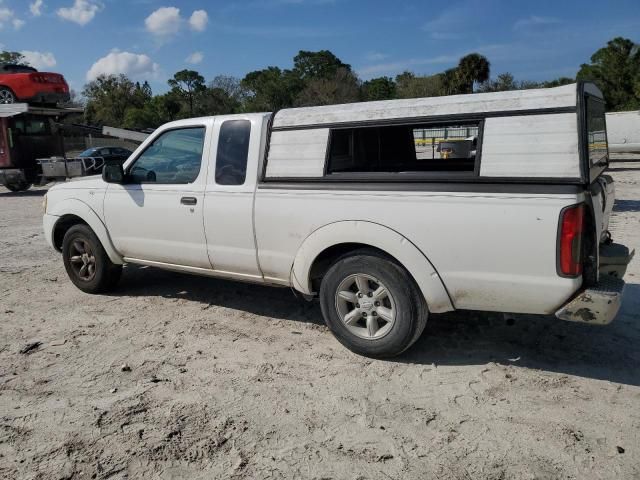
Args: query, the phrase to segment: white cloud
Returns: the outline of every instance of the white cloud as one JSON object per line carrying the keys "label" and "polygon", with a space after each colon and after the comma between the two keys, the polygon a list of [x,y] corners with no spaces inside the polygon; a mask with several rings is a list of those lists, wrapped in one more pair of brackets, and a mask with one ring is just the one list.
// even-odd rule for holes
{"label": "white cloud", "polygon": [[545,17],[533,15],[526,18],[520,19],[514,23],[514,30],[518,30],[537,27],[542,26],[554,25],[560,23],[560,19],[553,17]]}
{"label": "white cloud", "polygon": [[203,53],[201,52],[194,52],[187,57],[185,61],[189,64],[195,65],[199,64],[203,61],[204,57]]}
{"label": "white cloud", "polygon": [[94,0],[74,0],[72,7],[64,7],[57,10],[57,15],[62,19],[76,23],[83,26],[90,22],[101,9],[102,11],[103,5]]}
{"label": "white cloud", "polygon": [[0,0],[0,30],[4,29],[4,26],[9,24],[13,25],[14,29],[18,30],[24,26],[25,22],[22,20],[15,17],[14,11],[9,8],[2,6],[2,0]]}
{"label": "white cloud", "polygon": [[56,66],[57,62],[55,57],[52,53],[48,52],[28,51],[21,51],[20,53],[24,56],[26,61],[32,66],[38,70],[51,68]]}
{"label": "white cloud", "polygon": [[150,14],[145,20],[145,26],[147,31],[161,39],[167,39],[179,33],[186,25],[194,31],[201,32],[205,30],[209,21],[207,12],[203,10],[197,10],[192,13],[188,20],[182,17],[179,7],[161,7]]}
{"label": "white cloud", "polygon": [[159,70],[159,65],[153,61],[150,57],[144,54],[136,54],[128,52],[122,52],[115,50],[107,55],[97,60],[86,74],[86,79],[89,81],[95,80],[99,75],[113,75],[124,74],[133,78],[137,78],[155,76]]}
{"label": "white cloud", "polygon": [[387,56],[389,55],[380,52],[372,51],[370,52],[369,52],[365,55],[365,59],[368,61],[375,62],[383,60],[389,57]]}
{"label": "white cloud", "polygon": [[182,21],[179,8],[173,7],[162,7],[150,14],[145,20],[146,29],[152,34],[160,36],[170,36],[178,33],[180,29]]}
{"label": "white cloud", "polygon": [[28,6],[32,15],[37,17],[42,15],[42,8],[44,5],[44,1],[42,0],[36,0]]}
{"label": "white cloud", "polygon": [[204,31],[206,29],[208,22],[208,15],[206,11],[202,10],[195,10],[192,14],[189,20],[189,24],[192,30],[200,32]]}

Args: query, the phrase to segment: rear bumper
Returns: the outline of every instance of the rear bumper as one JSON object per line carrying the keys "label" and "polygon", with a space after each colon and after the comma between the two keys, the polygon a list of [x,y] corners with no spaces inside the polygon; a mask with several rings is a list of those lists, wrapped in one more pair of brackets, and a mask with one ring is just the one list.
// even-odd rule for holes
{"label": "rear bumper", "polygon": [[70,99],[70,93],[68,92],[44,91],[40,91],[27,98],[21,99],[29,103],[38,103],[51,104],[68,102]]}
{"label": "rear bumper", "polygon": [[625,283],[622,277],[626,271],[628,264],[633,257],[635,252],[622,245],[616,244],[606,245],[606,253],[601,249],[600,275],[598,284],[582,291],[555,313],[556,317],[563,320],[603,325],[611,323],[616,316],[622,304],[622,299]]}
{"label": "rear bumper", "polygon": [[622,297],[625,283],[622,279],[607,275],[602,275],[598,283],[595,287],[584,290],[575,297],[555,313],[556,317],[563,320],[577,322],[582,322],[601,325],[605,325],[611,323],[617,314],[622,304]]}

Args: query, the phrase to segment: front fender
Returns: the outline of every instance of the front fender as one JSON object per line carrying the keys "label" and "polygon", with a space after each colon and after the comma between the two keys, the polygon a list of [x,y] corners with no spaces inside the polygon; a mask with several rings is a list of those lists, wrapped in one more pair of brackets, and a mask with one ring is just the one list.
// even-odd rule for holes
{"label": "front fender", "polygon": [[45,222],[45,228],[47,228],[47,223],[52,223],[51,231],[45,233],[52,238],[58,221],[65,215],[73,215],[78,217],[88,224],[97,236],[110,259],[115,264],[123,264],[124,260],[114,247],[106,227],[94,210],[87,204],[77,199],[66,199],[55,203],[47,214],[52,216],[59,217],[56,222]]}
{"label": "front fender", "polygon": [[304,240],[295,257],[291,274],[291,282],[293,287],[304,294],[311,295],[312,291],[310,274],[311,268],[317,257],[326,249],[339,244],[350,243],[356,243],[371,246],[383,251],[392,256],[409,271],[423,294],[431,313],[439,313],[454,310],[451,300],[438,273],[425,255],[409,240],[395,231],[382,225],[371,222],[354,220],[337,222],[326,225],[314,231]]}

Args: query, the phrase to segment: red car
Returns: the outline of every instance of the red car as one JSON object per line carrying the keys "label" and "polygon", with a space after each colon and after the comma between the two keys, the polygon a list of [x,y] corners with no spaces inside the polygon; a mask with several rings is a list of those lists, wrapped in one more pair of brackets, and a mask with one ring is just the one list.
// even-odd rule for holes
{"label": "red car", "polygon": [[9,104],[18,102],[52,104],[69,101],[70,97],[68,85],[61,74],[45,72],[39,72],[34,68],[26,66],[11,64],[0,64],[0,104]]}

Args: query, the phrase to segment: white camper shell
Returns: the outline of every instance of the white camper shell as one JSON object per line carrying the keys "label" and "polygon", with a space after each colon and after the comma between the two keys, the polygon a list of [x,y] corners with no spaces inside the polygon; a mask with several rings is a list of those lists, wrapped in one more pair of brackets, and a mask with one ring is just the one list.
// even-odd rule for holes
{"label": "white camper shell", "polygon": [[[273,122],[266,179],[293,178],[326,179],[325,158],[330,132],[336,129],[413,125],[417,128],[429,129],[463,125],[476,129],[480,146],[473,168],[454,174],[446,169],[427,172],[424,165],[420,175],[407,171],[403,177],[385,179],[404,181],[410,176],[416,179],[443,178],[488,181],[504,181],[513,178],[524,180],[580,183],[588,179],[591,166],[581,163],[582,153],[588,143],[583,125],[586,121],[586,102],[603,98],[601,92],[592,84],[571,84],[556,88],[372,102],[282,110],[276,113]],[[345,179],[351,175],[338,175],[334,179]],[[602,124],[601,134],[606,133]],[[598,176],[600,169],[592,174]]]}
{"label": "white camper shell", "polygon": [[603,97],[594,85],[581,83],[557,88],[289,109],[271,113],[206,117],[173,122],[157,129],[123,165],[106,165],[102,178],[70,182],[50,189],[44,222],[48,243],[61,252],[71,280],[85,292],[99,292],[114,286],[124,263],[134,263],[205,275],[293,288],[308,298],[319,297],[325,321],[340,342],[357,352],[378,357],[400,354],[420,336],[429,315],[458,309],[557,315],[560,319],[605,324],[614,319],[620,305],[626,266],[634,252],[612,242],[607,226],[614,200],[613,179],[601,173],[609,163]]}

